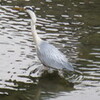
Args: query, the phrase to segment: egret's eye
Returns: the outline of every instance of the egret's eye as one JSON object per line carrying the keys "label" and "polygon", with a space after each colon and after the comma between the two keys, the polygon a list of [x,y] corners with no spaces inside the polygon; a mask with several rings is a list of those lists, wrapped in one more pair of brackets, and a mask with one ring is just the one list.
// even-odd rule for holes
{"label": "egret's eye", "polygon": [[28,10],[35,11],[34,7],[26,7],[23,9]]}

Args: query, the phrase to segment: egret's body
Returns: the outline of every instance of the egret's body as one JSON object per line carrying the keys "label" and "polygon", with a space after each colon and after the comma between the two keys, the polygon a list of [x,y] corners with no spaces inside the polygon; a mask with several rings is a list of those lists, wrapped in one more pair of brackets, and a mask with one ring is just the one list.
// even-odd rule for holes
{"label": "egret's body", "polygon": [[51,44],[50,44],[47,42],[41,39],[40,38],[37,34],[36,28],[35,23],[36,25],[36,16],[32,8],[28,7],[24,8],[26,12],[30,15],[31,19],[31,28],[35,44],[36,44],[37,54],[38,57],[44,66],[45,65],[47,67],[52,67],[50,68],[56,69],[63,70],[63,69],[67,71],[74,71],[74,67],[68,62],[67,58],[65,58],[65,57],[56,47]]}
{"label": "egret's body", "polygon": [[73,71],[74,70],[72,65],[68,62],[64,55],[54,46],[45,41],[42,41],[37,48],[37,53],[38,57],[43,64],[48,67],[51,67],[55,69],[60,69],[60,70],[64,69],[68,71]]}

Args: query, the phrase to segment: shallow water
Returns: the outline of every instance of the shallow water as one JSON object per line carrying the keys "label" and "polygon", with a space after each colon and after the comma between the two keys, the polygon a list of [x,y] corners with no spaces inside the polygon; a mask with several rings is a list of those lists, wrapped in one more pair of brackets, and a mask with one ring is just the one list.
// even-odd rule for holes
{"label": "shallow water", "polygon": [[[90,100],[100,100],[100,12],[100,1],[98,0],[54,0],[16,0],[0,0],[0,100],[68,100]],[[39,61],[36,55],[35,46],[31,33],[30,26],[30,18],[25,12],[21,12],[13,10],[12,9],[13,6],[34,6],[36,9],[36,14],[38,18],[37,25],[37,30],[40,37],[45,40],[51,43],[61,50],[78,69],[83,72],[84,79],[80,83],[76,84],[70,84],[56,76],[52,75],[37,79],[38,78],[34,79],[29,76],[30,72],[35,68],[44,66]]]}

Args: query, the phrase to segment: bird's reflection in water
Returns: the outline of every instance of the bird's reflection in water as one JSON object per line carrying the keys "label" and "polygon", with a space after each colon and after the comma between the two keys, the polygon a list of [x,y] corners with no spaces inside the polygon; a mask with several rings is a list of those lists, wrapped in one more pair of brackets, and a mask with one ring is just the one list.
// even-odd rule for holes
{"label": "bird's reflection in water", "polygon": [[[56,71],[52,73],[48,73],[46,70],[42,75],[41,79],[40,77],[39,80],[39,81],[37,85],[31,87],[26,91],[27,95],[25,93],[24,97],[26,98],[30,98],[29,100],[45,100],[49,98],[55,98],[60,95],[61,95],[61,92],[68,92],[74,90],[74,84],[69,82],[65,80],[64,79],[64,78],[59,77],[58,73],[56,72],[58,71]],[[34,77],[33,80],[34,82]],[[21,99],[24,100],[25,100],[25,99]],[[29,99],[26,99],[27,100]]]}
{"label": "bird's reflection in water", "polygon": [[[62,95],[65,92],[69,92],[73,90],[74,90],[74,85],[73,83],[69,83],[69,82],[60,77],[59,76],[57,72],[55,72],[51,74],[47,72],[45,72],[40,78],[36,78],[30,77],[32,81],[33,79],[33,83],[29,83],[28,85],[28,83],[14,82],[14,84],[17,84],[18,88],[17,86],[17,91],[6,90],[8,93],[8,95],[3,97],[2,95],[2,100],[7,100],[5,99],[9,100],[7,99],[12,100],[46,100],[51,98],[55,98]],[[34,84],[35,80],[38,80],[38,83],[36,84]]]}

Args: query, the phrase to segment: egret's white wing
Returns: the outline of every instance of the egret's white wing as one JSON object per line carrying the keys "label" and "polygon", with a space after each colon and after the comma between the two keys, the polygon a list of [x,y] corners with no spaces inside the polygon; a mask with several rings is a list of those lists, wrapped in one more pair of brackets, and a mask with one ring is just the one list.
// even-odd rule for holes
{"label": "egret's white wing", "polygon": [[44,41],[40,42],[42,43],[37,47],[37,53],[38,57],[42,63],[46,66],[51,67],[55,69],[66,69],[68,71],[74,71],[74,70],[73,66],[72,66],[61,52],[54,46]]}

